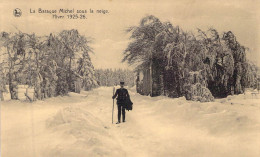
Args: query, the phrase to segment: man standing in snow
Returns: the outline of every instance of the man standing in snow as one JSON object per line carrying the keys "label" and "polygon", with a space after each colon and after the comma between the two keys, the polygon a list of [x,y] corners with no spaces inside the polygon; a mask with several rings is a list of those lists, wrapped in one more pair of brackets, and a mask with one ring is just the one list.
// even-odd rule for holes
{"label": "man standing in snow", "polygon": [[118,122],[115,124],[119,124],[120,122],[121,116],[121,112],[122,110],[123,122],[125,122],[125,105],[127,98],[130,98],[129,94],[127,89],[124,88],[124,82],[120,82],[120,87],[122,88],[117,89],[115,93],[112,98],[115,99],[117,97],[118,113]]}

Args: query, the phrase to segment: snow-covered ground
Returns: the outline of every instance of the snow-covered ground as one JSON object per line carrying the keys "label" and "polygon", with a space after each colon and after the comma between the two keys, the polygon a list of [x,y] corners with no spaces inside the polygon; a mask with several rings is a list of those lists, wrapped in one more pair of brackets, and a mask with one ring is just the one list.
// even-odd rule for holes
{"label": "snow-covered ground", "polygon": [[[80,94],[70,93],[69,96],[53,98],[42,101],[37,101],[32,103],[17,101],[9,101],[1,102],[1,156],[6,157],[83,157],[107,156],[115,157],[119,156],[136,157],[159,157],[157,156],[167,157],[260,157],[260,94],[253,96],[248,92],[244,95],[230,96],[224,99],[218,99],[214,102],[206,103],[187,101],[183,98],[173,99],[161,96],[152,98],[147,96],[142,96],[134,92],[134,88],[130,90],[131,99],[134,103],[133,111],[126,112],[126,123],[122,123],[118,125],[111,123],[112,102],[112,88],[105,87],[101,87],[92,91],[84,92]],[[114,119],[116,123],[117,115],[117,109],[115,104]]]}

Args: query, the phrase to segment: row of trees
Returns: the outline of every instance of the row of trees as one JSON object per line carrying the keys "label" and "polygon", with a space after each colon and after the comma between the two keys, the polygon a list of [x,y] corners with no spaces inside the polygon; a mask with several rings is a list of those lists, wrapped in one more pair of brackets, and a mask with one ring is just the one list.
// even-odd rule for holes
{"label": "row of trees", "polygon": [[0,80],[0,91],[6,91],[5,85],[9,85],[9,90],[11,95],[11,99],[17,99],[17,86],[20,84],[25,84],[34,89],[36,98],[41,99],[54,96],[67,94],[70,91],[75,91],[74,81],[79,80],[82,82],[82,87],[89,89],[97,85],[94,74],[94,69],[89,54],[92,50],[89,46],[89,41],[85,36],[80,35],[78,31],[73,29],[74,30],[64,30],[55,35],[51,34],[48,36],[37,36],[34,34],[29,34],[21,32],[13,33],[1,32],[0,37],[1,66],[0,73],[1,73]]}
{"label": "row of trees", "polygon": [[99,85],[102,86],[114,86],[119,84],[121,82],[119,81],[124,81],[127,86],[130,87],[134,86],[135,84],[135,75],[133,71],[126,69],[96,69],[95,72],[95,76]]}
{"label": "row of trees", "polygon": [[[137,71],[148,69],[150,70],[149,74],[151,78],[150,94],[153,96],[160,95],[166,95],[172,97],[179,97],[185,95],[187,99],[191,99],[194,95],[199,96],[203,95],[190,92],[192,88],[202,88],[204,92],[210,92],[215,97],[224,97],[234,92],[234,94],[238,94],[243,93],[245,87],[256,87],[258,77],[257,74],[257,67],[246,60],[246,48],[237,41],[235,36],[231,31],[225,32],[221,36],[217,30],[212,28],[207,31],[198,30],[195,36],[192,32],[185,32],[177,26],[173,26],[170,22],[162,22],[157,18],[151,15],[143,18],[138,26],[134,26],[127,29],[127,32],[131,33],[131,42],[124,52],[124,57],[123,62],[125,61],[130,64],[137,64],[136,72]],[[194,81],[195,78],[200,79]],[[195,89],[200,91],[202,89]],[[205,90],[204,89],[209,89],[209,91]],[[199,82],[200,86],[197,85]]]}

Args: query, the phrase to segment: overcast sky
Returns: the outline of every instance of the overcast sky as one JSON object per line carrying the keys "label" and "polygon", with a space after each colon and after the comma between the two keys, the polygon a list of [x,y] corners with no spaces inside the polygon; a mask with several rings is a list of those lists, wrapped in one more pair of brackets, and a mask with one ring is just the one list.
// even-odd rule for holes
{"label": "overcast sky", "polygon": [[[128,68],[129,65],[121,63],[122,57],[122,53],[126,47],[129,41],[128,36],[125,32],[125,29],[130,26],[137,25],[142,17],[149,15],[153,15],[157,17],[162,21],[170,21],[174,26],[179,25],[185,31],[191,31],[195,32],[198,27],[205,30],[211,27],[215,28],[221,33],[231,30],[236,36],[238,41],[243,45],[251,49],[247,57],[256,62],[260,57],[260,34],[259,30],[260,26],[260,13],[259,8],[260,4],[260,0],[171,0],[99,0],[65,1],[67,0],[36,1],[32,0],[26,1],[21,0],[17,2],[9,0],[0,0],[0,31],[7,31],[9,32],[16,31],[15,27],[24,32],[30,33],[34,32],[39,35],[47,35],[51,32],[58,32],[64,29],[78,29],[81,34],[93,38],[92,48],[93,47],[95,54],[91,55],[95,68]],[[62,8],[87,9],[92,8],[93,10],[100,9],[104,9],[109,10],[109,14],[87,14],[87,20],[54,20],[50,14],[29,14],[30,9],[39,9],[37,8],[48,9],[58,9]],[[13,16],[13,10],[19,7],[22,11],[22,16],[18,18]]]}

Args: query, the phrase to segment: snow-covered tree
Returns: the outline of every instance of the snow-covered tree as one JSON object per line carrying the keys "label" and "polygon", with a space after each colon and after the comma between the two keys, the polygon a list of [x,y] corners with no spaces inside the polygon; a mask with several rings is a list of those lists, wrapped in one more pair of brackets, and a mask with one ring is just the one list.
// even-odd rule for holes
{"label": "snow-covered tree", "polygon": [[94,67],[92,64],[91,59],[87,51],[84,51],[81,58],[79,58],[78,63],[78,69],[77,67],[78,72],[82,78],[83,79],[82,86],[85,90],[88,90],[92,88],[97,86],[98,85],[94,74],[95,74]]}
{"label": "snow-covered tree", "polygon": [[[255,72],[247,62],[246,57],[246,48],[238,43],[234,34],[230,31],[223,34],[223,38],[217,31],[218,30],[212,28],[207,31],[198,30],[198,35],[196,36],[191,32],[185,32],[177,26],[174,27],[171,23],[167,22],[164,23],[154,16],[150,15],[142,18],[140,24],[137,26],[130,27],[126,32],[131,33],[131,42],[130,43],[124,52],[124,57],[123,61],[127,61],[131,65],[137,65],[136,71],[138,72],[137,79],[141,84],[137,83],[138,86],[144,89],[138,89],[138,91],[147,91],[148,88],[151,96],[162,95],[166,95],[172,97],[179,97],[187,94],[191,88],[195,88],[195,84],[201,84],[193,91],[204,91],[205,93],[202,92],[194,93],[194,96],[207,95],[206,101],[212,101],[211,94],[215,97],[225,97],[232,93],[232,89],[237,94],[244,92],[244,88],[250,84],[248,81],[253,81],[249,78],[255,78],[255,74],[251,74],[248,69]],[[139,79],[139,71],[143,71],[143,80]],[[195,77],[201,80],[193,80],[192,77]]]}
{"label": "snow-covered tree", "polygon": [[20,32],[18,33],[10,33],[2,32],[0,38],[1,58],[5,57],[0,63],[4,65],[0,72],[4,74],[1,78],[1,86],[5,87],[5,84],[8,80],[9,89],[12,99],[17,99],[17,84],[27,84],[30,88],[34,88],[36,98],[41,99],[59,95],[63,95],[74,90],[74,81],[79,77],[83,82],[83,84],[88,90],[96,85],[94,74],[94,68],[92,64],[88,53],[92,51],[88,45],[89,41],[85,37],[80,35],[77,30],[63,30],[59,34],[39,37],[34,34],[28,34]]}
{"label": "snow-covered tree", "polygon": [[126,86],[131,87],[135,85],[135,75],[133,71],[127,69],[121,70],[123,69],[96,69],[95,72],[95,76],[99,85],[102,86],[112,86],[119,85],[120,81],[124,81]]}

